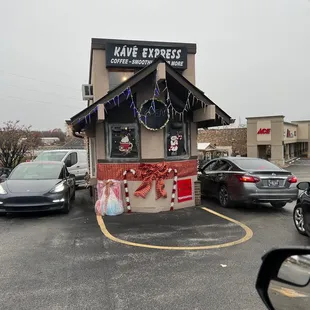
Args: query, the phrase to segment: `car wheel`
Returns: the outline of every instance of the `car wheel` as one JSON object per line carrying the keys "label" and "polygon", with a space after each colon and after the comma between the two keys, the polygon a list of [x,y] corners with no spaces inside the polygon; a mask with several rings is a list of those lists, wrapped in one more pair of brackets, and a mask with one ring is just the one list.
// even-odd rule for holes
{"label": "car wheel", "polygon": [[230,196],[227,188],[226,185],[222,185],[220,188],[219,193],[219,197],[218,197],[221,207],[228,208],[231,204]]}
{"label": "car wheel", "polygon": [[272,207],[279,209],[285,207],[286,205],[286,203],[284,202],[275,202],[271,203]]}
{"label": "car wheel", "polygon": [[304,225],[304,217],[302,208],[301,204],[297,204],[294,209],[293,214],[294,223],[297,230],[300,234],[307,236],[307,234]]}
{"label": "car wheel", "polygon": [[62,209],[62,213],[67,214],[70,212],[71,206],[71,201],[69,197],[68,198],[67,200],[64,204],[64,208]]}

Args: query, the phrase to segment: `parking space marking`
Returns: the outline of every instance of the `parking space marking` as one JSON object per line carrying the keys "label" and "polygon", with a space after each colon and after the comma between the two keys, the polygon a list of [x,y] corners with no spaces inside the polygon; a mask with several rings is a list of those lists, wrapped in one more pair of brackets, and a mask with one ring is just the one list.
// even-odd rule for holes
{"label": "parking space marking", "polygon": [[246,225],[238,221],[219,213],[205,207],[200,208],[214,215],[222,218],[239,226],[245,231],[245,235],[240,239],[233,241],[225,243],[212,245],[198,246],[165,246],[146,244],[132,242],[117,238],[110,233],[107,229],[102,216],[96,215],[98,224],[102,232],[106,237],[112,241],[130,246],[154,249],[165,250],[190,250],[188,251],[196,250],[200,250],[217,249],[237,245],[245,242],[251,239],[253,235],[252,230]]}

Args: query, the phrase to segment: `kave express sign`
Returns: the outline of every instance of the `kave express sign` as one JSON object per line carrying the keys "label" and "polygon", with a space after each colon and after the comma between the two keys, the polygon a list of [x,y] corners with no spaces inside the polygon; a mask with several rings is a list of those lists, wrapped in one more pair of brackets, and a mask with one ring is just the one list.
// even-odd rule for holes
{"label": "kave express sign", "polygon": [[186,47],[156,47],[140,45],[117,44],[111,43],[106,44],[106,68],[112,67],[127,68],[131,67],[134,68],[144,67],[152,63],[157,57],[162,56],[170,65],[176,69],[181,69],[183,70],[187,68],[187,51]]}

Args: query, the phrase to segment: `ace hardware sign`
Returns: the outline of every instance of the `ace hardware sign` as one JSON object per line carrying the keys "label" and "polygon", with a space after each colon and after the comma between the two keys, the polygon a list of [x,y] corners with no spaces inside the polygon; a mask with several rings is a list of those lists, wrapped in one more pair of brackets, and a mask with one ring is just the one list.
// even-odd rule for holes
{"label": "ace hardware sign", "polygon": [[259,135],[264,135],[265,134],[266,135],[271,133],[271,129],[269,128],[260,128],[257,133]]}

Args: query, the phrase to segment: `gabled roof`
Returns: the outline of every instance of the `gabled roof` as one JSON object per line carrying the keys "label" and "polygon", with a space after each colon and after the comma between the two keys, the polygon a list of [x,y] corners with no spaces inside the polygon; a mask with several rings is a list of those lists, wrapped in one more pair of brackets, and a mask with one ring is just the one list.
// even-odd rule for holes
{"label": "gabled roof", "polygon": [[166,63],[166,72],[175,80],[194,95],[197,99],[209,104],[215,105],[216,109],[216,114],[224,120],[226,124],[231,124],[231,117],[225,112],[221,109],[199,89],[189,81],[181,74],[174,69],[171,65],[167,63],[163,57],[159,56],[149,65],[145,67],[132,76],[127,80],[120,84],[116,87],[107,93],[106,95],[99,99],[91,105],[78,113],[71,118],[71,123],[74,127],[80,120],[84,118],[100,104],[104,104],[108,102],[130,87],[130,88],[134,86],[148,76],[157,69],[159,63]]}

